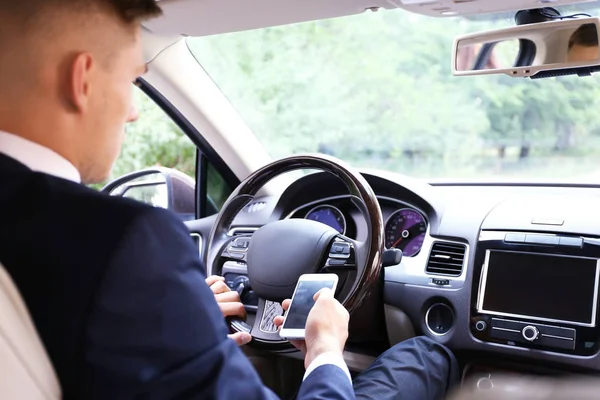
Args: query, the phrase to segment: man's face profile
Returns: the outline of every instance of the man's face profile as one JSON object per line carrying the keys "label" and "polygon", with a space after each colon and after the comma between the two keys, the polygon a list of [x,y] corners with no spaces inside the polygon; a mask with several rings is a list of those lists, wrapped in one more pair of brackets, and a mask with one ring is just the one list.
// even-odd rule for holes
{"label": "man's face profile", "polygon": [[[132,104],[132,82],[146,71],[141,48],[140,21],[159,15],[160,9],[154,0],[125,1],[121,0],[0,0],[0,86],[3,90],[0,99],[0,129],[17,135],[51,149],[69,161],[78,169],[84,183],[103,182],[109,175],[113,164],[120,152],[124,134],[124,125],[136,119],[138,114]],[[35,109],[36,120],[29,118]]]}
{"label": "man's face profile", "polygon": [[598,46],[587,46],[576,44],[569,49],[567,59],[568,62],[572,62],[591,61],[599,59],[599,50]]}

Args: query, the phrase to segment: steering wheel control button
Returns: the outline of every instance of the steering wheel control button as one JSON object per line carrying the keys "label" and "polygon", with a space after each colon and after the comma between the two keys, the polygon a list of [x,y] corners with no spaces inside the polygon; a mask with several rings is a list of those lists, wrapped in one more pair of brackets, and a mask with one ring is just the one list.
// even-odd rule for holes
{"label": "steering wheel control button", "polygon": [[441,303],[432,304],[427,311],[425,317],[425,323],[429,331],[436,336],[441,336],[447,334],[453,326],[454,322],[454,312],[447,304]]}
{"label": "steering wheel control button", "polygon": [[479,332],[484,332],[487,328],[487,324],[485,321],[481,320],[479,321],[477,321],[475,325],[475,329]]}
{"label": "steering wheel control button", "polygon": [[521,333],[522,333],[523,338],[528,341],[531,342],[535,341],[539,336],[539,331],[537,327],[531,325],[527,325],[529,326],[524,327]]}
{"label": "steering wheel control button", "polygon": [[244,253],[248,250],[250,242],[250,237],[240,237],[235,239],[234,239],[231,243],[228,249],[230,253],[235,252],[240,252]]}
{"label": "steering wheel control button", "polygon": [[[347,246],[344,246],[337,244],[333,246],[332,252],[338,254],[344,254],[346,249],[350,250],[349,249]],[[349,254],[349,251],[348,252]]]}
{"label": "steering wheel control button", "polygon": [[346,264],[346,260],[344,259],[338,259],[330,258],[327,263],[327,266],[343,266]]}
{"label": "steering wheel control button", "polygon": [[346,242],[339,241],[335,241],[332,245],[330,250],[329,257],[332,258],[337,258],[346,259],[350,257],[351,251],[351,244]]}

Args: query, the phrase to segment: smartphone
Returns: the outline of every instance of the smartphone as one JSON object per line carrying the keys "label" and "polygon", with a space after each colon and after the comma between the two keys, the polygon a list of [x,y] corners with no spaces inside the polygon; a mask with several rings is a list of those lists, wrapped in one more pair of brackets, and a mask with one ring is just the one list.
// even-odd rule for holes
{"label": "smartphone", "polygon": [[328,288],[335,292],[338,282],[338,276],[335,274],[305,274],[300,276],[292,297],[290,306],[286,313],[283,325],[279,333],[282,338],[288,340],[296,340],[305,338],[305,328],[308,315],[315,302],[313,298],[318,291],[324,288]]}

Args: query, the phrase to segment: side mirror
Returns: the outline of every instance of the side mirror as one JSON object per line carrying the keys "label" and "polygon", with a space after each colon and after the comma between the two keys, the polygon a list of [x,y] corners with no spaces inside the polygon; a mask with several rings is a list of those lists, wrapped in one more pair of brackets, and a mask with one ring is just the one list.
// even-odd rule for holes
{"label": "side mirror", "polygon": [[[600,70],[600,48],[599,44],[600,18],[579,18],[567,20],[543,22],[521,25],[509,28],[465,35],[455,39],[452,70],[454,75],[460,76],[467,75],[505,74],[515,77],[543,77],[567,74],[587,75]],[[546,71],[561,71],[547,74]]]}
{"label": "side mirror", "polygon": [[170,168],[155,167],[134,172],[115,179],[103,187],[100,191],[113,196],[128,198],[143,202],[152,206],[164,208],[174,212],[184,221],[195,219],[195,181],[184,173]]}

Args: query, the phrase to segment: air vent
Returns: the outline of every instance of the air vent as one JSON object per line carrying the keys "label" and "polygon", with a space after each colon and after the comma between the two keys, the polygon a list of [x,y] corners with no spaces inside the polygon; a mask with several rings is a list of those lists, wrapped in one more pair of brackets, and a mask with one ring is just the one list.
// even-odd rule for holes
{"label": "air vent", "polygon": [[266,206],[266,202],[255,202],[251,203],[245,207],[245,211],[248,213],[253,213],[259,211],[265,207]]}
{"label": "air vent", "polygon": [[426,273],[446,275],[457,276],[461,274],[463,266],[466,247],[465,245],[451,243],[437,242],[433,244],[426,269]]}

